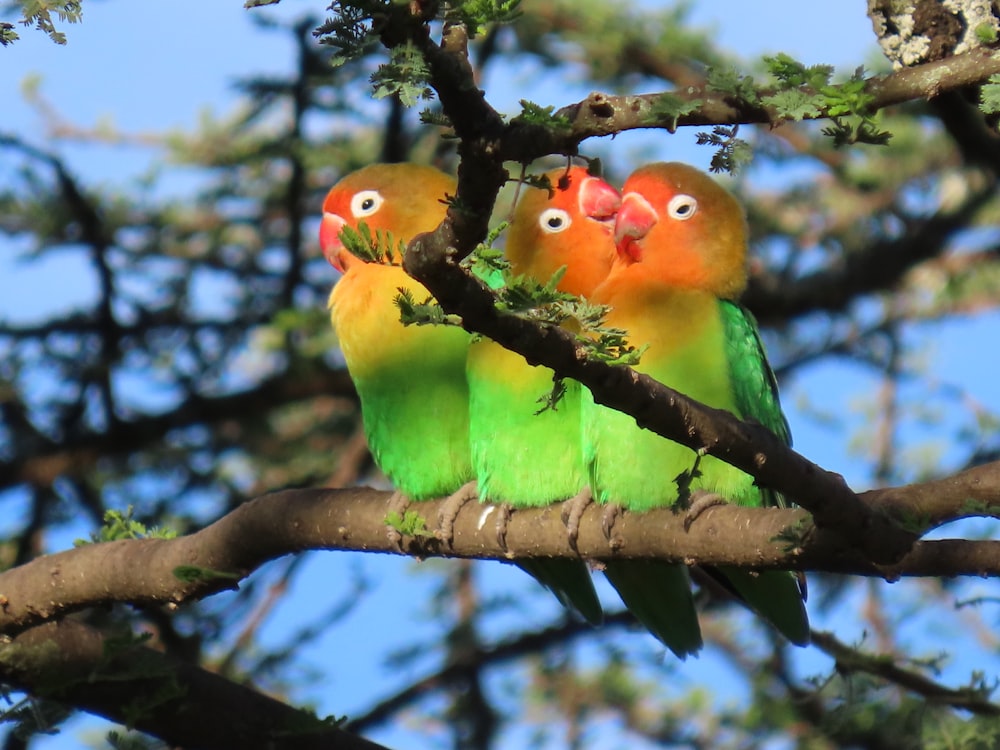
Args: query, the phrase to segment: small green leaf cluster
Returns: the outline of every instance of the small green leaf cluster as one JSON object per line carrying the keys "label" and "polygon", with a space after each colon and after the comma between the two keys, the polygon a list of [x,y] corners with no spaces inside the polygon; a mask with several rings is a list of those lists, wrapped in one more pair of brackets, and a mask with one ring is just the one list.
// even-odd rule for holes
{"label": "small green leaf cluster", "polygon": [[348,252],[366,262],[377,263],[388,265],[401,265],[402,258],[405,252],[405,243],[401,241],[396,241],[391,232],[384,230],[376,230],[374,236],[366,222],[360,221],[356,230],[349,226],[342,227],[339,238]]}
{"label": "small green leaf cluster", "polygon": [[400,321],[405,325],[444,325],[461,326],[462,322],[460,316],[446,313],[437,301],[431,296],[427,296],[423,302],[417,302],[410,290],[403,287],[397,287],[398,294],[393,301],[400,311]]}
{"label": "small green leaf cluster", "polygon": [[177,531],[155,527],[150,528],[133,517],[133,508],[130,504],[124,512],[116,510],[107,510],[104,515],[104,525],[95,533],[91,534],[90,540],[74,540],[74,546],[80,546],[90,543],[114,541],[125,539],[142,539],[146,538],[171,539],[177,537]]}
{"label": "small green leaf cluster", "polygon": [[848,81],[835,86],[822,86],[820,92],[825,98],[825,112],[834,125],[822,130],[824,134],[832,137],[836,147],[857,143],[864,143],[876,145],[885,145],[891,137],[891,133],[879,129],[876,124],[874,114],[870,109],[873,97],[867,90],[867,81],[864,76],[864,68],[859,66]]}
{"label": "small green leaf cluster", "polygon": [[235,581],[239,580],[240,574],[192,565],[181,565],[173,569],[172,574],[179,580],[186,583],[194,583],[203,581],[226,580],[231,580]]}
{"label": "small green leaf cluster", "polygon": [[512,123],[542,126],[556,130],[567,130],[572,127],[572,123],[567,117],[554,114],[555,106],[542,106],[527,100],[521,99],[522,112],[512,119]]}
{"label": "small green leaf cluster", "polygon": [[995,114],[1000,113],[1000,74],[992,74],[985,85],[981,85],[979,108],[985,114]]}
{"label": "small green leaf cluster", "polygon": [[464,0],[466,1],[449,4],[445,13],[445,20],[460,23],[464,25],[470,38],[477,36],[483,27],[490,24],[501,24],[514,22],[521,14],[519,8],[521,0]]}
{"label": "small green leaf cluster", "polygon": [[391,0],[353,0],[349,2],[334,1],[328,8],[335,15],[329,18],[314,31],[314,35],[321,44],[333,47],[336,51],[331,61],[332,65],[339,66],[367,55],[376,49],[378,41],[373,30],[373,21],[376,16],[384,15],[391,10]]}
{"label": "small green leaf cluster", "polygon": [[639,363],[641,355],[645,352],[647,345],[637,348],[629,344],[627,330],[604,325],[609,306],[593,304],[581,298],[573,306],[572,318],[579,324],[580,332],[577,336],[578,341],[585,347],[592,358],[613,365],[633,366]]}
{"label": "small green leaf cluster", "polygon": [[665,121],[668,123],[667,128],[670,132],[675,132],[679,118],[695,111],[704,103],[704,99],[683,99],[671,93],[664,93],[654,102],[650,110],[649,119],[652,123],[661,123]]}
{"label": "small green leaf cluster", "polygon": [[750,105],[756,105],[759,101],[759,97],[755,83],[751,75],[742,75],[733,67],[716,67],[708,70],[706,82],[707,89]]}
{"label": "small green leaf cluster", "polygon": [[785,53],[779,53],[773,56],[765,56],[763,60],[769,73],[779,81],[781,88],[806,87],[816,90],[829,84],[834,70],[832,66],[822,64],[818,65],[806,66]]}
{"label": "small green leaf cluster", "polygon": [[407,107],[413,106],[421,99],[428,100],[434,97],[433,89],[427,84],[430,78],[430,70],[421,52],[410,42],[390,49],[390,59],[388,63],[380,65],[370,79],[374,89],[373,95],[376,100],[397,94],[402,104]]}
{"label": "small green leaf cluster", "polygon": [[461,265],[490,288],[497,289],[503,286],[505,274],[509,273],[510,265],[504,256],[503,251],[493,246],[499,237],[509,227],[509,222],[503,221],[490,230],[485,240],[481,243],[465,258],[461,261]]}
{"label": "small green leaf cluster", "polygon": [[384,520],[385,524],[405,536],[430,537],[434,537],[434,532],[428,529],[426,521],[418,512],[411,510],[406,510],[402,515],[397,511],[392,511],[387,514]]}
{"label": "small green leaf cluster", "polygon": [[718,148],[710,163],[710,170],[715,173],[724,172],[736,173],[752,160],[753,154],[751,146],[744,140],[737,137],[739,126],[735,125],[729,126],[719,125],[714,127],[711,133],[701,132],[696,135],[696,143],[700,145],[710,145]]}
{"label": "small green leaf cluster", "polygon": [[[82,22],[82,0],[22,0],[21,5],[22,17],[20,21],[24,26],[33,26],[49,36],[50,40],[57,44],[62,45],[66,44],[66,35],[56,29],[52,16],[56,16],[60,22],[72,24]],[[6,46],[19,38],[11,23],[0,23],[0,46]]]}

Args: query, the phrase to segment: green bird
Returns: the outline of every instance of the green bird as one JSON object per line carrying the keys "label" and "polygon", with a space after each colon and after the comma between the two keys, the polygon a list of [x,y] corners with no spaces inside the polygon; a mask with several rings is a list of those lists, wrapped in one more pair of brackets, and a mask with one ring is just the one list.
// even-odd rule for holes
{"label": "green bird", "polygon": [[[774,375],[766,359],[754,319],[737,301],[747,282],[747,231],[743,211],[736,199],[704,173],[681,163],[654,163],[638,169],[626,181],[614,231],[617,254],[606,281],[594,291],[593,302],[612,306],[606,323],[627,330],[630,343],[647,346],[636,369],[705,404],[761,424],[790,444],[789,428],[780,407]],[[713,498],[752,507],[786,504],[781,495],[755,485],[753,477],[711,455],[700,456],[687,447],[640,428],[632,417],[596,404],[587,390],[582,401],[584,450],[595,500],[603,504],[613,503],[634,512]],[[680,657],[696,652],[702,644],[685,566],[650,561],[609,561],[606,573],[628,607],[646,627]],[[809,643],[809,628],[800,578],[788,571],[754,572],[723,566],[707,569],[796,645]]]}
{"label": "green bird", "polygon": [[[575,496],[587,485],[580,444],[580,383],[566,380],[564,393],[555,408],[542,410],[541,402],[553,389],[553,372],[549,368],[530,366],[523,357],[486,338],[470,346],[467,368],[470,396],[470,440],[473,465],[481,500],[502,503],[514,508],[548,506]],[[606,277],[613,257],[612,220],[620,202],[618,191],[580,166],[548,172],[552,191],[527,187],[513,214],[505,250],[513,274],[545,283],[562,270],[557,287],[565,292],[585,297]],[[534,558],[517,561],[519,565],[552,591],[564,605],[577,611],[591,624],[598,625],[604,617],[585,562],[563,558]]]}
{"label": "green bird", "polygon": [[329,302],[331,317],[349,372],[360,398],[364,430],[375,461],[403,495],[417,501],[445,496],[473,480],[468,432],[468,391],[464,368],[471,336],[459,327],[403,325],[395,299],[402,288],[409,291],[419,303],[431,296],[425,287],[405,273],[398,257],[370,263],[349,253],[339,238],[343,228],[365,222],[372,232],[391,232],[394,242],[409,242],[415,235],[432,230],[446,217],[446,194],[455,195],[456,180],[432,167],[407,163],[370,165],[345,176],[329,192],[324,201],[320,235],[321,248],[329,261],[345,275],[334,286]]}

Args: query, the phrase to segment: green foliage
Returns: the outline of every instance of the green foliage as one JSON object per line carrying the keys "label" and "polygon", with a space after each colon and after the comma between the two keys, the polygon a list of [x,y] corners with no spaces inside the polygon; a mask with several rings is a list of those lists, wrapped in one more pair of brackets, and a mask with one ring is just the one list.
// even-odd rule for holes
{"label": "green foliage", "polygon": [[483,27],[490,24],[504,24],[511,23],[521,16],[519,8],[521,0],[464,0],[446,5],[445,20],[461,22],[466,28],[470,38],[477,36]]}
{"label": "green foliage", "polygon": [[223,579],[237,581],[242,577],[237,573],[211,569],[192,565],[182,565],[174,568],[172,572],[175,578],[186,583],[192,583],[202,581],[211,581]]}
{"label": "green foliage", "polygon": [[481,243],[465,258],[461,261],[461,265],[492,289],[500,288],[504,283],[504,276],[509,270],[510,266],[504,255],[502,250],[493,246],[502,234],[509,226],[509,222],[502,221],[490,230],[485,240]]}
{"label": "green foliage", "polygon": [[73,545],[78,546],[86,544],[113,541],[127,539],[141,539],[146,538],[171,539],[177,537],[177,531],[156,527],[149,528],[143,523],[133,518],[133,508],[130,504],[124,512],[111,509],[104,512],[104,525],[95,533],[91,534],[91,540],[75,540]]}
{"label": "green foliage", "polygon": [[336,51],[331,63],[335,66],[340,66],[369,54],[378,47],[378,39],[372,28],[374,18],[391,10],[391,0],[353,0],[349,2],[342,2],[335,0],[328,8],[335,14],[316,29],[314,33],[320,44],[333,47]]}
{"label": "green foliage", "polygon": [[891,137],[891,133],[879,129],[875,120],[876,114],[869,109],[874,97],[867,91],[867,81],[864,76],[864,67],[858,67],[849,80],[838,85],[821,87],[820,92],[824,97],[825,112],[833,124],[822,132],[832,138],[836,147],[857,143],[865,143],[875,145],[885,145]]}
{"label": "green foliage", "polygon": [[14,25],[7,22],[0,22],[0,46],[7,46],[17,40],[19,36],[14,30]]}
{"label": "green foliage", "polygon": [[523,111],[511,121],[531,125],[536,125],[546,127],[558,131],[570,129],[572,125],[571,121],[565,116],[554,114],[555,106],[542,106],[527,100],[521,99],[520,104]]}
{"label": "green foliage", "polygon": [[1000,74],[993,74],[989,78],[987,83],[980,87],[980,102],[979,107],[982,112],[986,114],[995,114],[1000,112]]}
{"label": "green foliage", "polygon": [[[53,18],[54,14],[59,22],[72,24],[82,22],[82,0],[20,0],[21,12],[22,17],[20,22],[26,26],[33,26],[38,30],[48,35],[51,40],[57,44],[64,45],[66,41],[66,35],[57,29]],[[0,23],[0,45],[6,46],[19,38],[10,23]]]}
{"label": "green foliage", "polygon": [[757,105],[759,98],[756,86],[752,76],[741,74],[734,66],[712,67],[707,74],[706,88],[741,102],[752,105]]}
{"label": "green foliage", "polygon": [[461,326],[462,321],[459,316],[446,313],[433,297],[429,296],[422,302],[417,303],[411,291],[403,287],[397,287],[398,294],[393,301],[400,310],[400,320],[405,325],[444,325]]}
{"label": "green foliage", "polygon": [[386,515],[384,523],[404,536],[429,537],[433,537],[435,533],[427,527],[426,521],[418,512],[411,510],[406,510],[402,515],[397,511],[391,511]]}
{"label": "green foliage", "polygon": [[553,373],[553,386],[550,391],[536,401],[540,404],[540,408],[534,412],[535,416],[539,415],[548,410],[557,411],[558,404],[562,400],[566,393],[566,387],[565,378],[557,374]]}
{"label": "green foliage", "polygon": [[977,39],[981,44],[987,45],[995,43],[998,39],[998,33],[994,25],[988,22],[984,22],[975,27],[974,32]]}
{"label": "green foliage", "polygon": [[718,148],[710,163],[711,172],[724,172],[736,173],[752,160],[753,154],[751,146],[745,141],[737,137],[739,126],[735,125],[729,126],[719,125],[714,127],[711,133],[701,132],[696,135],[696,142],[700,145],[710,145]]}
{"label": "green foliage", "polygon": [[806,66],[784,53],[779,53],[774,56],[765,56],[763,59],[769,73],[779,81],[780,88],[784,89],[804,86],[813,89],[817,89],[829,83],[833,72],[833,67],[828,65],[818,65]]}
{"label": "green foliage", "polygon": [[397,242],[390,231],[378,229],[374,236],[366,222],[360,220],[357,229],[345,225],[341,230],[339,237],[346,250],[356,257],[366,262],[393,265],[401,265],[405,252],[406,244],[401,240]]}
{"label": "green foliage", "polygon": [[370,78],[374,88],[373,96],[378,99],[393,95],[398,95],[403,105],[409,107],[413,106],[421,99],[433,99],[434,93],[428,84],[430,72],[426,62],[418,49],[410,43],[392,48],[389,52],[390,59],[388,63],[380,65]]}
{"label": "green foliage", "polygon": [[705,101],[701,99],[695,99],[685,100],[669,92],[661,95],[652,105],[649,116],[650,123],[660,123],[667,120],[667,128],[671,133],[676,129],[678,118],[696,111]]}
{"label": "green foliage", "polygon": [[822,97],[796,89],[788,89],[763,97],[761,102],[768,106],[773,107],[779,116],[791,120],[800,120],[806,118],[817,117],[821,115]]}

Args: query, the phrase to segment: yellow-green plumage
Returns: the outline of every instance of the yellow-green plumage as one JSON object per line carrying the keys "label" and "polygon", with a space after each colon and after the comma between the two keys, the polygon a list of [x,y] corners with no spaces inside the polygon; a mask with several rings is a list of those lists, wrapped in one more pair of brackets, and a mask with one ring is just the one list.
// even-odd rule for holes
{"label": "yellow-green plumage", "polygon": [[[594,292],[594,301],[613,306],[607,323],[627,330],[632,345],[650,345],[636,369],[703,403],[761,423],[787,442],[788,430],[777,399],[777,390],[751,316],[734,301],[746,284],[746,230],[742,212],[736,200],[704,174],[688,166],[674,163],[649,165],[635,172],[624,185],[623,205],[616,222],[617,259],[606,282]],[[699,490],[717,494],[727,501],[754,506],[780,503],[780,496],[756,487],[752,477],[712,456],[698,458],[693,450],[638,427],[634,419],[594,403],[587,392],[582,402],[585,448],[595,498],[602,503],[615,502],[634,512],[677,504]],[[797,578],[786,571],[754,572],[728,567],[714,569],[746,601],[796,644],[809,642],[808,623]],[[627,577],[632,602],[626,601],[630,608],[652,609],[653,631],[670,626],[670,631],[657,633],[662,639],[687,637],[687,653],[698,648],[693,629],[672,622],[680,605],[683,619],[690,626],[694,612],[674,586],[668,602],[656,607],[658,593],[631,570],[628,560],[609,565],[610,577]],[[676,652],[685,652],[685,643],[667,644]]]}
{"label": "yellow-green plumage", "polygon": [[419,302],[430,296],[425,287],[408,276],[399,265],[363,262],[348,255],[337,238],[340,223],[355,227],[363,220],[371,229],[391,232],[395,241],[409,242],[417,234],[434,229],[445,216],[445,193],[455,193],[455,180],[435,169],[413,164],[378,164],[353,172],[332,188],[324,203],[324,227],[320,234],[324,252],[345,273],[330,296],[331,316],[347,366],[360,397],[364,428],[375,461],[400,491],[416,501],[449,494],[472,478],[468,438],[468,390],[465,377],[465,363],[470,337],[463,329],[441,326],[403,326],[395,300],[400,288],[409,290]]}
{"label": "yellow-green plumage", "polygon": [[[542,401],[553,389],[553,373],[549,368],[531,366],[520,356],[485,338],[472,344],[469,352],[468,373],[470,392],[470,436],[473,464],[481,499],[522,507],[549,506],[575,496],[586,484],[579,437],[581,385],[571,380],[556,408],[542,411]],[[544,282],[563,266],[560,290],[585,296],[607,273],[613,252],[609,221],[618,203],[617,191],[578,167],[549,173],[553,194],[529,187],[516,208],[507,242],[507,254],[514,274],[528,276]],[[587,567],[581,560],[535,558],[519,561],[519,565],[551,590],[564,605],[574,608],[594,625],[602,620],[602,613]]]}

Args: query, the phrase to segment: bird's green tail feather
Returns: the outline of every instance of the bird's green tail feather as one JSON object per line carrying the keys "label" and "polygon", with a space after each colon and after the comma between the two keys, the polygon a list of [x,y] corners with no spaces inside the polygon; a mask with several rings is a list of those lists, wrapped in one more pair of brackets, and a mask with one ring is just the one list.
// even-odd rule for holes
{"label": "bird's green tail feather", "polygon": [[682,659],[691,654],[695,654],[703,645],[700,629],[695,611],[687,569],[682,565],[652,560],[615,560],[606,562],[605,575],[617,591],[625,605],[646,628],[676,655]]}
{"label": "bird's green tail feather", "polygon": [[588,568],[582,561],[565,558],[526,558],[517,561],[517,565],[555,595],[559,602],[569,609],[576,611],[590,624],[596,627],[603,623],[603,612]]}
{"label": "bird's green tail feather", "polygon": [[717,565],[718,570],[741,598],[755,611],[769,622],[791,642],[803,647],[810,643],[810,629],[807,615],[799,585],[793,573],[777,570],[754,572],[744,569]]}

